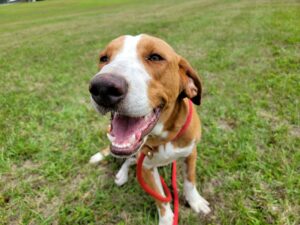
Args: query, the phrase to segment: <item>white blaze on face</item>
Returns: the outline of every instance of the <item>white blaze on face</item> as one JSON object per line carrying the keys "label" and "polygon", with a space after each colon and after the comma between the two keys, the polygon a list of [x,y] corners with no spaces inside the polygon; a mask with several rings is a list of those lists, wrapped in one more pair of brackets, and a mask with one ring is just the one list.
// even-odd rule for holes
{"label": "white blaze on face", "polygon": [[131,36],[127,35],[125,37],[123,46],[119,53],[115,57],[111,62],[102,68],[98,74],[107,73],[112,73],[116,75],[124,77],[128,83],[128,92],[119,109],[120,112],[129,116],[136,117],[143,116],[149,114],[152,110],[149,102],[148,93],[148,82],[151,78],[144,67],[138,56],[137,50],[137,46],[141,38],[141,35],[135,36]]}

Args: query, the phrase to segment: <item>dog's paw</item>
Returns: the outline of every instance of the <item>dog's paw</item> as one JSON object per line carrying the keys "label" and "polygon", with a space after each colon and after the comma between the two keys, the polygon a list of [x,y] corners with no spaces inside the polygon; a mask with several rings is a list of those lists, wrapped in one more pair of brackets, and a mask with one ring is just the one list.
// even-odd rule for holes
{"label": "dog's paw", "polygon": [[115,182],[118,186],[122,186],[124,184],[128,181],[128,170],[124,169],[121,168],[117,174],[116,174],[115,178]]}
{"label": "dog's paw", "polygon": [[161,215],[161,213],[159,213],[159,225],[171,225],[173,224],[174,216],[174,215],[169,205],[169,203],[167,207],[165,207],[165,210],[164,215]]}
{"label": "dog's paw", "polygon": [[207,214],[211,212],[211,209],[209,207],[209,203],[202,197],[197,193],[198,194],[193,196],[195,197],[190,198],[188,201],[189,204],[194,211],[198,213],[203,212],[201,213]]}
{"label": "dog's paw", "polygon": [[99,152],[97,153],[90,158],[89,163],[92,164],[96,164],[103,160],[104,158],[103,154]]}
{"label": "dog's paw", "polygon": [[185,197],[191,207],[195,212],[199,213],[201,212],[205,214],[208,214],[211,210],[209,207],[209,203],[199,194],[196,188],[193,184],[186,180],[184,183],[184,189]]}

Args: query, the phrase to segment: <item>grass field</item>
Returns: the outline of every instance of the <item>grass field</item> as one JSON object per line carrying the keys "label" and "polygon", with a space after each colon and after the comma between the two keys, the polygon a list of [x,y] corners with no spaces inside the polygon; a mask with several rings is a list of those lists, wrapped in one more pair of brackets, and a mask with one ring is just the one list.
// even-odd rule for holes
{"label": "grass field", "polygon": [[[124,225],[156,224],[159,218],[152,199],[141,191],[134,177],[134,168],[130,172],[129,183],[119,189],[114,183],[114,175],[121,164],[120,160],[109,158],[99,166],[88,165],[89,157],[108,144],[105,134],[107,119],[96,114],[90,105],[88,89],[88,81],[97,71],[97,53],[110,40],[122,34],[148,33],[165,39],[198,70],[204,83],[204,99],[199,111],[203,124],[203,138],[198,147],[199,154],[198,167],[198,186],[203,196],[210,202],[213,212],[207,216],[197,215],[185,205],[182,195],[182,175],[179,179],[180,195],[180,224],[300,224],[300,111],[299,107],[300,91],[300,2],[291,0],[273,1],[202,0],[196,1],[99,1],[51,0],[42,2],[0,6],[0,224],[113,224]],[[168,179],[170,167],[160,171]]]}

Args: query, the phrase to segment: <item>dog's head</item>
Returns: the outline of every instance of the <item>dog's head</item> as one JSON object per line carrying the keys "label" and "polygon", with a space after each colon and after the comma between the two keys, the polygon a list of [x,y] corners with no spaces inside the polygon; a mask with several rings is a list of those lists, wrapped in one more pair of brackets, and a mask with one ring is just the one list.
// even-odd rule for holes
{"label": "dog's head", "polygon": [[150,36],[142,34],[137,36],[122,36],[110,42],[106,48],[100,53],[99,60],[99,71],[91,80],[89,89],[91,94],[92,102],[98,112],[104,114],[108,112],[112,112],[111,121],[111,130],[108,136],[111,142],[111,151],[114,155],[127,157],[137,152],[166,109],[173,106],[179,101],[186,97],[190,98],[198,106],[201,102],[201,83],[195,71],[185,59],[177,54],[167,43],[160,39]]}

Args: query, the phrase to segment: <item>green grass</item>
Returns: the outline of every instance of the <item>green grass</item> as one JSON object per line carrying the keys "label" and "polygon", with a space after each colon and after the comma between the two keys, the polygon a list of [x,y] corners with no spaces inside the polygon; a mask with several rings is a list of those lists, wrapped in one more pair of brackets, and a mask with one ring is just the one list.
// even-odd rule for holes
{"label": "green grass", "polygon": [[[158,217],[153,200],[140,189],[134,177],[134,168],[130,172],[129,182],[122,188],[115,186],[113,177],[121,163],[119,159],[109,158],[98,167],[88,165],[89,157],[108,144],[105,135],[107,118],[99,117],[89,104],[88,82],[97,69],[97,53],[112,39],[123,34],[149,33],[165,39],[181,54],[186,57],[199,72],[204,82],[204,99],[199,111],[203,124],[203,139],[199,145],[198,176],[198,186],[202,194],[211,204],[213,212],[207,216],[197,215],[186,207],[181,196],[180,224],[300,224],[300,120],[299,116],[300,74],[300,2],[291,0],[273,1],[202,0],[198,1],[105,1],[88,0],[84,1],[68,1],[51,0],[35,3],[0,6],[0,224],[157,224]],[[182,175],[179,179],[180,193],[182,197]],[[160,171],[166,176],[170,176],[167,169]]]}

